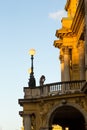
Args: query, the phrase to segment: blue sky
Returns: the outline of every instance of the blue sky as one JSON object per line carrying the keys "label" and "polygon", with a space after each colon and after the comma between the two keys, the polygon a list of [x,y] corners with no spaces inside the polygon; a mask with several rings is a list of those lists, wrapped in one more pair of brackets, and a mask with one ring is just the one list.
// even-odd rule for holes
{"label": "blue sky", "polygon": [[57,29],[61,28],[61,17],[66,15],[66,11],[65,13],[64,8],[66,1],[67,0],[13,0],[1,0],[0,3],[0,130],[18,130],[22,129],[20,128],[22,124],[21,118],[19,115],[19,111],[23,109],[18,104],[18,100],[19,98],[23,98],[24,94],[23,91],[23,87],[27,87],[28,85],[28,79],[29,77],[28,70],[31,66],[31,62],[30,57],[27,52],[32,48],[36,49],[36,54],[34,58],[34,75],[36,79],[36,83],[38,87],[39,83],[39,79],[42,74],[45,75],[46,79],[45,83],[49,83],[56,82],[60,81],[60,69],[59,54],[59,50],[53,46],[53,43],[55,39],[56,41],[55,33]]}

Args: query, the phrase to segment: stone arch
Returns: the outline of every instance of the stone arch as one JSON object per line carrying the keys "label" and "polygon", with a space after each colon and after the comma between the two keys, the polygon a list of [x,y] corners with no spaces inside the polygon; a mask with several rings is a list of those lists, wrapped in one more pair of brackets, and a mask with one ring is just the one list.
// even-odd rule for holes
{"label": "stone arch", "polygon": [[47,127],[49,127],[50,129],[51,126],[55,115],[58,110],[61,111],[59,110],[63,110],[63,108],[67,108],[66,109],[68,108],[72,110],[76,113],[77,113],[77,115],[81,116],[82,119],[84,123],[84,128],[87,123],[87,113],[79,104],[73,103],[66,103],[66,101],[64,101],[64,103],[59,104],[53,107],[53,109],[50,109],[52,110],[48,113],[47,118]]}

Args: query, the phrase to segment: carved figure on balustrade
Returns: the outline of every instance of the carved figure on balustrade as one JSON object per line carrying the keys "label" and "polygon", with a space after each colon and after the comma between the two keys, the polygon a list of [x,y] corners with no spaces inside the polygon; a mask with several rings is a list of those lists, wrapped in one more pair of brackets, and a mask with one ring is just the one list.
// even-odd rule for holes
{"label": "carved figure on balustrade", "polygon": [[39,86],[43,86],[43,85],[45,81],[46,80],[44,75],[43,74],[40,78],[39,84],[41,85]]}

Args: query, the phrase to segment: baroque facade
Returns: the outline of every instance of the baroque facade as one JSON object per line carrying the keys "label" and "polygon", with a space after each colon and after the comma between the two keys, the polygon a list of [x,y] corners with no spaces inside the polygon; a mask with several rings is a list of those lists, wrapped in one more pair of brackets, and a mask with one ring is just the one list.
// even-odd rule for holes
{"label": "baroque facade", "polygon": [[31,87],[24,87],[24,97],[23,99],[19,99],[19,105],[23,107],[23,111],[19,112],[20,116],[22,116],[23,120],[23,122],[24,130],[73,130],[77,129],[78,130],[87,130],[87,0],[67,0],[65,7],[65,9],[67,12],[67,16],[66,18],[62,18],[62,28],[56,31],[56,34],[57,40],[54,41],[54,46],[60,50],[60,56],[59,56],[61,67],[61,82],[58,82],[34,87],[30,86]]}

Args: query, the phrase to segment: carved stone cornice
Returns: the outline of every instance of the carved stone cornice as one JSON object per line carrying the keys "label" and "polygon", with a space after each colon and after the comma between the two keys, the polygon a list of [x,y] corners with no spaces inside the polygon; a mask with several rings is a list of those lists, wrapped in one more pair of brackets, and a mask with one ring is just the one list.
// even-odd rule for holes
{"label": "carved stone cornice", "polygon": [[[61,39],[64,39],[62,38],[67,36],[68,37],[76,36],[77,34],[78,40],[81,36],[81,35],[84,31],[84,21],[85,13],[84,4],[84,0],[81,0],[78,4],[74,18],[72,19],[72,23],[70,28],[64,28],[64,27],[58,30],[56,30],[56,36]],[[69,2],[71,1],[66,1]],[[67,4],[69,4],[68,2]]]}
{"label": "carved stone cornice", "polygon": [[63,28],[56,31],[56,36],[60,38],[61,39],[63,39],[64,36],[72,36],[72,31],[69,29],[67,28]]}
{"label": "carved stone cornice", "polygon": [[55,40],[53,45],[58,48],[62,48],[61,47],[63,43],[63,40]]}

